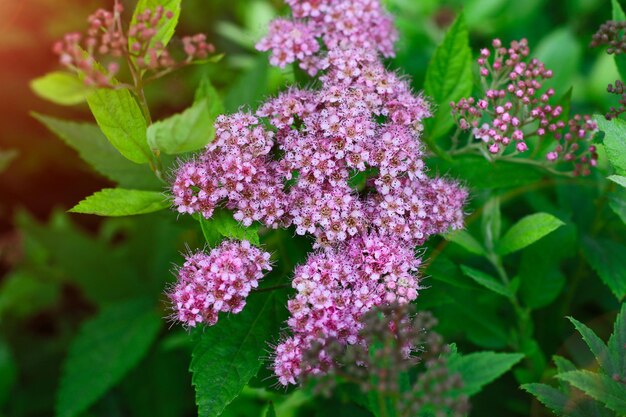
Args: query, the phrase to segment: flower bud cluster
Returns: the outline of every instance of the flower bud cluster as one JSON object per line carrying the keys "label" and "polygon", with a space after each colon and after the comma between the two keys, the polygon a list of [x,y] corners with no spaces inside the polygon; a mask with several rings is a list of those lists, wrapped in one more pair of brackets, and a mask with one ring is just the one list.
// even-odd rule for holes
{"label": "flower bud cluster", "polygon": [[178,280],[172,289],[168,292],[168,296],[173,306],[174,312],[173,318],[188,327],[194,327],[200,323],[214,325],[218,320],[218,312],[224,312],[239,313],[246,305],[246,299],[252,289],[258,287],[258,282],[263,276],[263,270],[269,271],[272,269],[269,262],[270,254],[250,245],[248,241],[235,242],[227,241],[207,254],[201,251],[188,255],[184,264],[177,272]]}
{"label": "flower bud cluster", "polygon": [[[432,415],[453,416],[465,416],[469,410],[468,397],[454,393],[464,386],[459,374],[450,373],[447,364],[449,350],[440,335],[431,329],[438,323],[429,312],[416,313],[414,305],[393,303],[385,306],[377,307],[364,314],[360,320],[361,328],[359,333],[362,343],[347,346],[336,339],[329,339],[322,343],[316,341],[303,355],[302,368],[321,367],[323,376],[310,373],[304,374],[303,380],[314,380],[314,390],[329,395],[338,382],[349,381],[358,384],[365,395],[373,391],[379,395],[397,398],[395,414],[403,417],[415,416],[427,409]],[[416,377],[408,387],[400,382],[410,369],[417,369]]]}
{"label": "flower bud cluster", "polygon": [[257,44],[257,49],[264,51],[271,51],[270,64],[283,68],[288,64],[299,61],[299,66],[313,76],[323,68],[323,56],[319,50],[348,49],[363,48],[387,57],[394,56],[393,46],[398,37],[391,18],[383,9],[379,0],[286,0],[292,11],[292,20],[276,19],[270,25],[268,35]]}
{"label": "flower bud cluster", "polygon": [[611,120],[618,117],[623,113],[626,112],[626,90],[624,85],[622,81],[616,80],[614,85],[610,84],[608,85],[607,90],[610,94],[615,94],[613,95],[619,96],[619,107],[611,107],[609,111],[605,116],[606,120]]}
{"label": "flower bud cluster", "polygon": [[128,60],[135,74],[149,70],[155,73],[172,69],[188,64],[197,59],[204,59],[215,50],[212,44],[206,43],[206,35],[200,34],[182,39],[186,57],[181,63],[173,59],[165,45],[156,39],[160,29],[170,20],[174,18],[174,13],[160,5],[153,9],[148,9],[137,14],[127,31],[123,27],[121,15],[124,9],[121,3],[117,0],[112,11],[99,9],[88,18],[89,27],[85,34],[76,32],[67,34],[53,46],[53,52],[59,56],[60,62],[64,67],[77,72],[83,77],[86,84],[98,87],[114,87],[114,78],[120,68],[120,63]]}
{"label": "flower bud cluster", "polygon": [[592,36],[592,40],[589,46],[594,47],[607,46],[607,53],[618,55],[626,52],[626,39],[624,39],[624,30],[626,30],[626,21],[607,21],[601,25],[597,32]]}
{"label": "flower bud cluster", "polygon": [[[577,115],[568,120],[562,106],[549,104],[556,91],[551,88],[544,90],[542,85],[554,74],[537,58],[529,59],[529,49],[526,39],[512,42],[508,48],[503,46],[500,40],[496,39],[492,42],[493,50],[482,49],[478,61],[480,75],[485,88],[484,97],[477,99],[473,97],[465,98],[456,103],[450,103],[459,127],[463,130],[470,130],[476,139],[484,142],[488,150],[494,157],[511,156],[528,151],[531,146],[537,147],[549,139],[555,142],[543,155],[546,160],[552,162],[567,162],[575,175],[587,175],[591,166],[596,166],[597,156],[594,146],[589,144],[590,135],[597,127],[590,117]],[[540,143],[533,141],[537,137]]]}

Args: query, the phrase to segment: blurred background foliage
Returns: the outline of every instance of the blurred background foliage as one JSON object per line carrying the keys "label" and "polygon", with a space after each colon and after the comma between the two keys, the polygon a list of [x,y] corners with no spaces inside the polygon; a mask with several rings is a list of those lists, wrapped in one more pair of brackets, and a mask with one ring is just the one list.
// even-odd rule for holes
{"label": "blurred background foliage", "polygon": [[[159,299],[186,244],[201,247],[202,239],[191,220],[166,213],[111,220],[63,213],[80,199],[110,184],[92,170],[75,153],[30,116],[32,111],[67,119],[91,121],[86,105],[59,108],[36,97],[29,89],[30,80],[58,67],[50,47],[63,33],[83,28],[86,16],[97,7],[109,7],[111,2],[87,0],[25,0],[0,2],[0,77],[3,95],[0,105],[0,360],[0,416],[52,416],[62,361],[82,322],[114,302],[144,297]],[[526,213],[543,211],[568,221],[567,225],[508,259],[506,266],[526,276],[519,293],[532,308],[536,346],[524,347],[530,364],[492,384],[472,400],[474,416],[548,415],[529,395],[518,388],[520,382],[538,381],[551,374],[550,356],[557,353],[585,366],[592,359],[565,316],[570,314],[592,327],[605,341],[611,330],[618,302],[583,258],[579,239],[602,230],[606,238],[624,243],[624,226],[609,207],[605,184],[592,177],[577,181],[510,177],[514,172],[490,172],[490,181],[474,181],[467,228],[474,237],[481,234],[482,207],[495,194],[500,195],[503,231]],[[606,85],[619,77],[612,58],[600,50],[587,47],[598,25],[611,17],[608,0],[481,0],[459,1],[431,0],[384,0],[388,9],[395,15],[400,34],[396,58],[387,63],[411,77],[415,90],[422,90],[427,64],[450,23],[464,9],[474,53],[497,37],[505,41],[527,37],[532,52],[556,72],[552,85],[563,93],[573,86],[573,112],[604,113],[615,100],[606,93]],[[225,57],[220,63],[187,68],[148,87],[148,100],[157,119],[189,107],[200,78],[207,74],[219,91],[228,112],[256,103],[294,80],[294,73],[268,67],[267,58],[253,49],[271,19],[286,10],[281,0],[184,0],[177,36],[203,31]],[[458,246],[436,239],[430,242],[424,256],[429,259],[426,287],[418,301],[419,309],[431,309],[440,320],[438,331],[465,353],[480,348],[507,350],[510,346],[511,313],[493,293],[484,291],[462,273],[457,264],[484,265]],[[85,415],[102,416],[190,416],[196,413],[189,370],[190,335],[161,321],[146,354],[133,369]],[[250,387],[222,414],[226,416],[264,416],[269,401],[275,401],[277,416],[361,415],[362,411],[337,399],[313,401],[302,392],[293,394]],[[542,292],[527,288],[541,284]],[[158,316],[168,315],[163,304]]]}

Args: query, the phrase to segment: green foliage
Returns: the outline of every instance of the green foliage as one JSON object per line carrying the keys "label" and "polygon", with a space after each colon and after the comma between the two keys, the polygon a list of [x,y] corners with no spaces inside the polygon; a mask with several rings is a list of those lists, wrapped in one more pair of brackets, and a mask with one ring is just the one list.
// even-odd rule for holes
{"label": "green foliage", "polygon": [[612,175],[608,177],[608,179],[623,187],[626,187],[626,177],[624,176],[616,175]]}
{"label": "green foliage", "polygon": [[272,402],[270,402],[267,412],[265,416],[266,417],[276,417],[276,412],[274,406]]}
{"label": "green foliage", "polygon": [[[561,293],[566,284],[566,278],[560,267],[560,261],[572,256],[577,242],[576,229],[572,224],[563,226],[527,247],[522,253],[517,274],[520,279],[519,295],[524,304],[532,309],[537,309],[551,304]],[[545,256],[548,252],[551,256]]]}
{"label": "green foliage", "polygon": [[196,93],[196,99],[193,105],[183,112],[154,123],[148,127],[147,136],[149,144],[153,149],[157,149],[167,154],[179,154],[200,149],[213,140],[215,133],[214,124],[216,117],[224,111],[223,105],[219,96],[209,79],[204,77]]}
{"label": "green foliage", "polygon": [[501,212],[500,197],[494,196],[487,201],[484,206],[481,221],[481,226],[482,236],[486,247],[489,252],[493,252],[496,245],[500,239],[501,233],[502,216]]}
{"label": "green foliage", "polygon": [[465,230],[456,230],[444,236],[446,239],[459,245],[468,251],[474,254],[479,255],[486,255],[485,250],[479,242]]}
{"label": "green foliage", "polygon": [[471,189],[480,190],[489,190],[514,187],[518,187],[536,182],[541,179],[542,173],[534,167],[505,161],[491,162],[481,156],[471,155],[462,155],[449,162],[442,158],[430,158],[426,161],[429,166],[437,169],[455,178],[460,178],[469,185]]}
{"label": "green foliage", "polygon": [[512,297],[514,293],[511,288],[506,286],[500,282],[495,278],[483,272],[467,266],[461,264],[461,269],[465,275],[471,278],[477,283],[495,293],[508,298]]}
{"label": "green foliage", "polygon": [[[612,20],[617,21],[626,21],[626,15],[623,9],[618,0],[611,0],[612,10]],[[616,65],[621,79],[624,80],[626,79],[626,56],[613,54],[612,55]]]}
{"label": "green foliage", "polygon": [[449,370],[453,373],[458,372],[461,376],[464,383],[461,393],[471,396],[481,391],[482,387],[492,382],[508,371],[514,366],[523,358],[522,354],[487,352],[479,352],[463,355],[454,352],[450,357],[448,361]]}
{"label": "green foliage", "polygon": [[225,210],[216,210],[210,219],[206,219],[201,216],[197,217],[200,223],[202,231],[208,244],[213,246],[220,242],[223,238],[239,240],[246,240],[254,245],[259,246],[258,225],[254,224],[249,227],[244,227],[233,218],[231,213]]}
{"label": "green foliage", "polygon": [[448,105],[451,102],[467,96],[472,92],[473,81],[472,68],[472,54],[469,44],[469,34],[462,12],[448,30],[442,43],[435,51],[428,66],[424,87],[425,93],[435,101],[441,108],[437,109],[433,118],[427,122],[428,134],[425,139],[429,141],[433,141],[442,136],[452,127],[453,122]]}
{"label": "green foliage", "polygon": [[13,317],[27,317],[32,314],[55,305],[60,296],[60,289],[57,283],[53,279],[43,280],[39,279],[31,272],[23,270],[16,270],[9,275],[5,276],[0,286],[0,320]]}
{"label": "green foliage", "polygon": [[[151,49],[157,43],[161,43],[165,48],[173,36],[178,22],[181,10],[181,0],[139,0],[136,5],[131,21],[131,26],[137,22],[137,15],[144,12],[147,9],[154,11],[157,6],[162,6],[165,12],[170,11],[173,15],[171,19],[165,19],[161,20],[161,24],[156,28],[157,32],[155,36],[152,39],[149,46]],[[132,45],[136,42],[136,38],[131,36],[128,40],[129,49],[132,50]]]}
{"label": "green foliage", "polygon": [[122,379],[141,359],[146,353],[155,339],[161,326],[161,320],[153,305],[142,300],[110,306],[95,317],[85,322],[76,338],[72,343],[64,365],[57,398],[56,417],[70,417],[79,415]]}
{"label": "green foliage", "polygon": [[[626,369],[626,362],[624,353],[626,338],[626,305],[622,305],[621,309],[615,322],[614,332],[609,339],[608,346],[588,327],[573,318],[570,319],[593,354],[600,367],[596,373],[586,370],[577,370],[571,362],[559,357],[554,358],[557,368],[556,378],[562,382],[561,387],[557,389],[545,384],[536,383],[523,385],[522,388],[538,398],[544,405],[554,411],[557,415],[578,416],[598,415],[603,416],[623,416],[626,412],[626,384],[617,380],[622,378]],[[570,387],[580,390],[581,394],[588,396],[576,401],[571,400],[572,392]]]}
{"label": "green foliage", "polygon": [[626,190],[622,189],[614,193],[609,196],[609,205],[615,214],[617,214],[624,223],[626,223]]}
{"label": "green foliage", "polygon": [[518,251],[524,248],[547,235],[565,224],[562,221],[552,215],[545,213],[536,213],[523,218],[510,228],[504,235],[497,245],[497,251],[500,255],[504,255]]}
{"label": "green foliage", "polygon": [[279,323],[274,321],[275,304],[273,295],[251,295],[243,312],[235,316],[221,318],[215,326],[197,332],[190,368],[193,374],[193,383],[196,389],[196,400],[200,417],[219,416],[225,408],[241,391],[248,382],[258,371],[262,363],[261,357],[265,355],[267,343],[270,337],[277,330]]}
{"label": "green foliage", "polygon": [[224,99],[224,107],[227,112],[232,112],[237,111],[240,107],[245,106],[255,109],[268,90],[269,65],[265,56],[260,56],[252,62],[252,66],[243,73],[233,82]]}
{"label": "green foliage", "polygon": [[619,119],[608,121],[602,116],[598,115],[594,117],[594,119],[598,125],[598,129],[604,132],[603,144],[607,154],[608,159],[619,175],[626,175],[626,121]]}
{"label": "green foliage", "polygon": [[108,140],[122,155],[133,162],[140,164],[152,161],[153,156],[147,142],[146,131],[147,127],[146,120],[140,106],[127,89],[97,89],[87,97],[87,101],[98,125]]}
{"label": "green foliage", "polygon": [[129,161],[109,142],[96,125],[84,123],[76,123],[34,113],[33,116],[68,145],[77,151],[82,159],[93,167],[100,174],[126,188],[148,189],[163,188],[161,184],[146,165],[139,165]]}
{"label": "green foliage", "polygon": [[581,370],[562,373],[557,375],[557,378],[567,382],[582,391],[586,394],[602,403],[608,408],[618,413],[618,415],[624,415],[626,412],[626,386],[622,383],[617,382],[608,376],[595,373],[585,370]]}
{"label": "green foliage", "polygon": [[[546,64],[546,68],[553,69],[554,77],[545,83],[557,91],[565,92],[573,85],[574,77],[581,61],[582,49],[574,34],[570,28],[559,28],[548,34],[536,48],[534,56]],[[567,62],[567,65],[562,65],[563,62]]]}
{"label": "green foliage", "polygon": [[589,328],[582,323],[571,317],[567,317],[574,325],[576,329],[580,334],[604,372],[609,375],[613,375],[617,371],[611,362],[608,349],[605,343]]}
{"label": "green foliage", "polygon": [[32,80],[30,84],[31,89],[39,96],[54,103],[62,105],[76,105],[84,102],[87,94],[92,90],[76,76],[66,72],[57,71],[51,72],[41,77]]}
{"label": "green foliage", "polygon": [[[76,227],[64,213],[55,214],[47,225],[39,224],[24,213],[19,213],[16,221],[26,240],[30,260],[29,268],[40,274],[44,273],[47,281],[55,278],[77,287],[85,298],[95,305],[104,306],[143,296],[159,297],[163,289],[166,279],[170,276],[169,269],[173,260],[179,260],[179,254],[182,244],[176,245],[180,231],[170,220],[153,215],[145,216],[132,223],[119,223],[111,221],[104,224],[101,236],[91,236]],[[126,237],[124,244],[112,244],[109,234],[115,234],[123,233]]]}
{"label": "green foliage", "polygon": [[586,236],[583,240],[583,252],[589,263],[596,271],[602,280],[611,290],[616,297],[621,300],[626,296],[626,246],[613,241],[599,238],[594,239]]}
{"label": "green foliage", "polygon": [[0,148],[0,173],[6,169],[8,167],[12,160],[14,160],[18,155],[18,151],[16,150],[1,150]]}
{"label": "green foliage", "polygon": [[144,214],[162,210],[169,207],[170,203],[165,195],[159,192],[153,191],[134,190],[118,188],[109,188],[98,191],[80,202],[69,211],[73,213],[92,214],[103,216],[122,216]]}
{"label": "green foliage", "polygon": [[16,382],[17,381],[18,371],[16,362],[14,356],[5,340],[0,339],[0,407],[4,407],[4,406],[10,398],[11,390]]}

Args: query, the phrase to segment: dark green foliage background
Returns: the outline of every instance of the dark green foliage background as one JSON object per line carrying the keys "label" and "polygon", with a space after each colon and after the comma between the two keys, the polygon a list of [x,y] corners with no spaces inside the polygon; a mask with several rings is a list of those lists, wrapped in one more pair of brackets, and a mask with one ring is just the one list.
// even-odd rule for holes
{"label": "dark green foliage background", "polygon": [[[223,372],[235,372],[243,378],[249,370],[211,369],[209,359],[227,357],[229,350],[238,352],[240,342],[257,349],[252,353],[244,348],[243,361],[252,362],[255,375],[237,398],[224,409],[223,416],[364,416],[372,415],[340,394],[330,399],[313,399],[308,392],[278,389],[265,364],[254,364],[254,357],[267,358],[270,346],[259,346],[258,340],[277,342],[289,291],[254,294],[243,316],[223,318],[211,336],[202,335],[212,329],[187,332],[165,320],[169,314],[163,293],[173,279],[172,267],[182,261],[182,252],[204,246],[205,238],[195,219],[165,211],[147,215],[100,220],[86,215],[63,213],[86,195],[122,179],[136,188],[161,190],[140,168],[128,171],[119,155],[89,161],[97,170],[93,171],[41,128],[4,123],[1,148],[21,151],[0,176],[2,243],[0,251],[0,416],[148,416],[179,417],[198,415],[194,387],[210,392],[199,404],[202,416],[216,415],[208,411],[216,397],[215,382],[193,378],[188,368],[202,369],[218,381]],[[551,414],[519,386],[524,383],[554,382],[555,368],[552,358],[555,353],[574,362],[580,369],[595,369],[594,359],[566,316],[575,317],[607,341],[626,289],[626,190],[604,178],[614,170],[603,155],[599,169],[581,179],[557,178],[530,167],[502,163],[495,166],[476,156],[450,161],[438,156],[428,161],[433,172],[457,177],[471,189],[466,231],[480,242],[498,228],[503,236],[518,220],[535,213],[549,213],[563,225],[535,242],[503,257],[503,267],[518,285],[516,294],[526,313],[522,328],[519,314],[506,297],[508,289],[488,290],[474,271],[497,276],[492,264],[475,252],[439,237],[429,240],[424,251],[424,287],[416,303],[419,309],[432,311],[439,320],[437,330],[463,354],[485,350],[525,354],[525,358],[509,372],[472,398],[472,416],[542,416]],[[462,1],[416,0],[384,0],[400,31],[397,57],[387,63],[410,77],[416,90],[424,89],[427,65],[449,26],[463,10],[474,56],[496,36],[505,42],[526,37],[534,54],[556,73],[550,83],[561,97],[572,87],[572,112],[603,113],[616,102],[605,87],[619,76],[612,57],[587,47],[594,30],[611,16],[611,2],[604,0],[480,0]],[[297,75],[268,67],[267,58],[252,48],[272,17],[286,11],[280,0],[224,1],[185,0],[178,33],[208,32],[217,50],[226,54],[221,62],[186,69],[147,88],[148,98],[158,119],[190,107],[195,89],[204,77],[210,77],[229,113],[243,107],[255,108],[262,99],[297,81]],[[311,242],[293,238],[290,230],[261,234],[261,242],[279,261],[263,285],[286,284],[294,266],[304,260]],[[90,9],[80,0],[65,0],[63,13],[56,13],[43,42],[80,27]],[[18,109],[23,113],[32,110],[69,119],[92,121],[86,105],[63,111],[34,99]],[[34,197],[51,171],[56,179],[38,201]],[[436,142],[444,146],[450,124],[444,121]],[[448,112],[445,90],[434,104],[440,112]],[[98,168],[118,158],[122,161],[113,173]],[[68,367],[66,359],[75,357],[90,366]],[[63,138],[71,147],[73,127],[54,125],[71,133]],[[55,66],[51,63],[41,64],[36,76]],[[34,6],[45,7],[47,0],[29,0]],[[97,155],[109,155],[113,148],[104,146]],[[111,348],[98,350],[104,340]],[[266,315],[256,319],[257,309]]]}

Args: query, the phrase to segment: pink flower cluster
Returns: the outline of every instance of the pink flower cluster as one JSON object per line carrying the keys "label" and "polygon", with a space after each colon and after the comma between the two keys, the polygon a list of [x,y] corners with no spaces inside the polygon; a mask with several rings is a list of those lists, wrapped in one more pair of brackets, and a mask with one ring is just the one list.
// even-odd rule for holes
{"label": "pink flower cluster", "polygon": [[[431,235],[462,227],[467,192],[454,182],[440,178],[431,179],[426,174],[420,137],[423,119],[431,115],[428,104],[422,96],[413,94],[407,82],[394,73],[387,71],[375,54],[362,50],[331,50],[324,59],[320,90],[289,90],[262,105],[255,115],[241,113],[220,117],[216,125],[216,138],[197,159],[183,163],[177,171],[172,190],[176,207],[180,213],[199,213],[208,218],[221,205],[234,211],[234,217],[246,226],[257,220],[269,227],[294,227],[296,233],[314,235],[318,249],[305,264],[296,269],[293,285],[298,295],[288,303],[292,316],[288,323],[293,335],[276,347],[274,369],[282,384],[295,383],[301,372],[314,373],[321,369],[302,365],[302,355],[312,344],[333,337],[346,344],[359,343],[359,318],[373,307],[393,302],[406,303],[416,298],[419,287],[414,247],[421,244]],[[359,176],[363,178],[359,187],[354,182]]]}
{"label": "pink flower cluster", "polygon": [[[261,105],[256,114],[240,113],[220,117],[216,124],[216,138],[199,157],[182,163],[176,172],[172,187],[175,206],[180,213],[198,213],[209,219],[218,206],[233,210],[235,219],[247,226],[257,221],[271,228],[293,226],[297,234],[315,236],[315,250],[304,265],[297,266],[292,284],[297,293],[287,306],[292,316],[287,322],[292,335],[285,338],[275,349],[273,368],[281,384],[296,383],[303,374],[320,373],[325,366],[304,363],[303,355],[312,345],[332,339],[344,344],[366,343],[359,335],[361,317],[374,307],[394,303],[405,304],[415,299],[420,288],[418,272],[420,262],[413,250],[431,235],[462,227],[467,192],[454,181],[427,177],[420,138],[424,119],[431,116],[430,106],[423,96],[414,94],[407,81],[384,67],[378,54],[391,56],[396,33],[377,0],[289,0],[295,20],[278,20],[272,23],[270,34],[257,46],[263,50],[272,50],[272,63],[281,67],[296,60],[313,75],[319,72],[320,87],[316,90],[290,89]],[[318,364],[325,364],[327,352],[321,347]]]}
{"label": "pink flower cluster", "polygon": [[213,326],[218,320],[218,312],[224,312],[239,313],[246,305],[246,299],[252,289],[258,287],[258,280],[263,277],[263,270],[272,270],[269,262],[270,254],[252,246],[248,241],[236,242],[227,241],[207,254],[201,251],[187,256],[184,264],[178,271],[178,281],[168,294],[175,312],[174,318],[189,327],[194,327],[201,322]]}
{"label": "pink flower cluster", "polygon": [[[407,83],[396,75],[386,71],[375,55],[360,51],[333,51],[328,54],[328,65],[320,91],[290,90],[261,106],[256,116],[267,118],[277,131],[267,130],[257,117],[240,113],[219,118],[216,124],[216,139],[198,159],[186,162],[177,171],[172,190],[176,207],[180,213],[200,213],[209,219],[217,205],[222,204],[235,211],[235,218],[246,226],[257,220],[269,227],[294,225],[298,234],[313,234],[317,239],[316,246],[329,247],[374,228],[383,234],[398,235],[412,245],[421,245],[428,236],[461,226],[466,192],[453,183],[442,179],[432,180],[425,175],[419,138],[423,118],[431,114],[423,97],[413,95]],[[360,171],[368,176],[366,187],[360,194],[349,181]],[[282,159],[272,158],[272,148],[277,148]]]}
{"label": "pink flower cluster", "polygon": [[314,75],[323,68],[323,55],[318,52],[325,46],[328,51],[335,49],[366,49],[387,57],[394,56],[394,46],[397,36],[391,17],[383,10],[379,0],[286,0],[292,11],[293,20],[277,19],[270,24],[269,34],[257,44],[257,49],[264,51],[271,51],[270,64],[283,68],[288,64],[298,61],[301,68]]}
{"label": "pink flower cluster", "polygon": [[284,175],[279,162],[273,161],[269,155],[274,143],[273,138],[274,134],[264,128],[256,117],[248,114],[237,113],[229,116],[219,116],[215,123],[216,133],[215,139],[198,159],[185,162],[179,168],[172,186],[175,206],[180,213],[200,213],[206,218],[210,218],[217,205],[224,200],[227,208],[235,211],[234,218],[249,227],[253,221],[259,221],[270,227],[277,227],[284,214],[286,200],[283,182]]}
{"label": "pink flower cluster", "polygon": [[489,152],[495,156],[513,155],[527,151],[529,147],[528,138],[539,137],[542,142],[552,138],[556,143],[551,150],[544,155],[548,161],[563,161],[572,162],[574,174],[589,174],[589,166],[595,166],[597,158],[595,147],[587,143],[596,125],[589,117],[576,115],[569,121],[563,111],[563,107],[551,105],[550,101],[556,92],[551,88],[542,90],[544,82],[552,77],[552,71],[536,58],[528,59],[529,49],[526,39],[512,42],[508,48],[503,46],[500,40],[496,39],[493,43],[493,51],[482,49],[478,60],[480,75],[486,88],[485,97],[478,99],[471,97],[462,99],[457,103],[451,103],[452,111],[457,119],[459,127],[464,130],[471,130],[475,138],[485,142]]}
{"label": "pink flower cluster", "polygon": [[[66,34],[62,40],[55,43],[52,50],[60,57],[60,63],[68,69],[79,72],[84,78],[85,84],[101,87],[113,87],[113,78],[119,70],[119,61],[125,58],[132,58],[131,65],[137,67],[132,69],[136,72],[147,70],[155,72],[169,70],[181,65],[187,64],[196,59],[203,59],[214,52],[214,46],[206,42],[206,35],[200,34],[182,38],[186,59],[181,63],[176,62],[162,42],[154,41],[159,29],[175,16],[172,11],[167,11],[160,5],[153,10],[149,9],[137,14],[135,19],[126,32],[122,24],[121,15],[124,9],[120,1],[116,0],[113,11],[99,9],[88,18],[89,28],[85,35],[77,32]],[[99,65],[107,60],[106,70]]]}
{"label": "pink flower cluster", "polygon": [[361,317],[374,307],[391,303],[404,304],[416,299],[419,288],[417,270],[421,261],[415,257],[413,249],[403,244],[401,240],[372,233],[354,238],[334,249],[310,255],[306,263],[296,268],[292,285],[297,292],[295,298],[289,301],[288,308],[291,314],[288,325],[293,335],[280,343],[275,350],[273,369],[282,385],[295,384],[303,372],[310,374],[320,374],[322,365],[332,359],[322,347],[319,353],[319,362],[315,366],[302,363],[302,356],[315,341],[322,344],[331,339],[343,344],[364,343],[359,334],[362,327]]}

